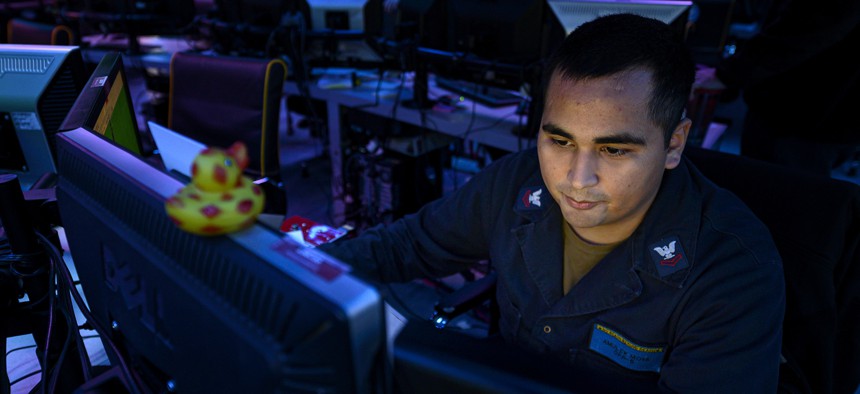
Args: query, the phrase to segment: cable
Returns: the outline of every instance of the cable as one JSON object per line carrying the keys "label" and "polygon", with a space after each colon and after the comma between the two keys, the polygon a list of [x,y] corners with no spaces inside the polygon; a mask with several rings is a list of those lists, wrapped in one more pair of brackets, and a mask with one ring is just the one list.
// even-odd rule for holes
{"label": "cable", "polygon": [[[468,135],[473,131],[472,127],[474,124],[476,113],[476,100],[472,98],[472,111],[469,124],[466,130],[461,137],[465,142],[468,142]],[[497,67],[498,60],[494,60],[485,66],[483,70],[480,71],[480,75],[484,75]],[[481,84],[477,81],[473,81],[474,89],[476,93],[480,90]]]}
{"label": "cable", "polygon": [[[48,383],[48,393],[56,393],[56,385],[60,375],[65,357],[70,344],[71,336],[74,335],[71,325],[66,325],[68,326],[66,338],[61,351],[56,361],[54,368],[50,369],[45,366],[50,376]],[[68,322],[68,310],[61,308],[61,313],[65,316]],[[43,391],[45,386],[45,381],[43,378],[42,385]]]}
{"label": "cable", "polygon": [[6,352],[6,357],[7,357],[12,353],[18,351],[37,347],[36,343],[32,345],[27,345],[12,349]]}
{"label": "cable", "polygon": [[396,114],[400,103],[402,93],[405,83],[405,72],[401,71],[400,78],[400,82],[397,89],[392,109],[391,115],[391,119],[397,120]]}
{"label": "cable", "polygon": [[[314,124],[319,124],[323,127],[321,129],[323,141],[326,141],[328,132],[326,124],[319,116],[316,112],[308,86],[310,78],[307,61],[304,56],[305,51],[306,33],[306,27],[304,18],[297,18],[298,24],[298,29],[293,28],[288,29],[289,33],[288,41],[292,50],[294,68],[296,71],[296,83],[301,97],[303,97],[307,103],[311,116],[314,120]],[[298,37],[295,35],[298,30]]]}
{"label": "cable", "polygon": [[[70,343],[71,336],[76,335],[72,328],[77,326],[69,314],[72,309],[68,297],[68,293],[63,297],[64,288],[60,285],[60,293],[59,297],[60,309],[67,321],[67,334],[62,349],[53,369],[49,368],[48,360],[50,355],[51,339],[53,332],[55,308],[55,297],[57,286],[55,281],[56,265],[63,262],[61,254],[56,251],[56,247],[41,233],[34,231],[40,243],[49,245],[54,248],[45,248],[49,252],[47,257],[48,269],[48,290],[45,296],[34,302],[29,303],[26,307],[31,309],[42,302],[46,296],[48,300],[48,323],[45,335],[44,352],[42,356],[42,369],[36,373],[42,372],[41,392],[53,393]],[[29,261],[34,264],[41,263],[34,258],[41,256],[44,252],[31,253],[26,256],[22,255],[8,255],[4,257],[10,260],[10,270],[21,278],[33,277],[44,274],[45,269],[41,267],[32,273],[24,274],[14,268],[14,263]],[[90,376],[89,370],[85,368],[84,377],[88,380]],[[79,340],[82,352],[84,352],[82,340]],[[88,358],[82,365],[89,366]],[[82,357],[87,357],[85,353],[81,353]]]}
{"label": "cable", "polygon": [[[42,254],[40,253],[16,254],[8,253],[4,253],[3,256],[0,256],[0,262],[21,262],[32,261],[33,257],[39,256]],[[33,276],[32,274],[21,274],[26,275]]]}
{"label": "cable", "polygon": [[[83,370],[84,379],[87,381],[92,378],[91,374],[92,366],[90,363],[88,355],[78,328],[76,317],[73,313],[74,310],[70,298],[69,289],[66,289],[62,294],[64,295],[63,300],[65,309],[64,312],[67,316],[69,323],[68,325],[70,332],[69,335],[74,338],[78,347],[78,352]],[[70,286],[75,286],[73,281]],[[72,313],[72,315],[68,317],[68,313]],[[71,331],[73,328],[79,331]]]}
{"label": "cable", "polygon": [[[57,297],[60,304],[60,309],[66,320],[67,326],[67,335],[60,356],[57,361],[57,370],[52,372],[54,375],[49,386],[50,392],[53,392],[55,383],[62,365],[65,359],[65,355],[71,339],[74,339],[78,348],[78,353],[80,360],[84,379],[87,381],[92,378],[91,373],[92,368],[83,341],[78,330],[77,322],[73,313],[74,310],[70,298],[70,290],[67,283],[62,281],[57,280]],[[57,255],[52,253],[50,257],[54,260],[54,265],[59,264],[63,264],[62,255]],[[50,280],[54,283],[55,277],[51,276]]]}
{"label": "cable", "polygon": [[[124,359],[116,344],[112,341],[106,330],[97,321],[88,308],[76,288],[72,288],[70,293],[78,307],[89,323],[100,336],[102,340],[110,349],[113,352],[121,371],[125,377],[131,393],[136,394],[141,393],[141,384]],[[62,259],[62,255],[54,244],[39,232],[35,233],[51,255],[55,258],[59,258],[57,261],[61,262],[57,268],[59,273],[67,283],[71,283],[73,280],[69,271]]]}
{"label": "cable", "polygon": [[30,273],[23,273],[17,270],[14,263],[29,263],[30,266],[39,266],[40,260],[44,253],[43,251],[23,254],[17,254],[7,253],[0,257],[0,262],[9,262],[10,271],[17,276],[21,278],[26,278],[35,277],[44,274],[44,268],[40,267]]}
{"label": "cable", "polygon": [[26,379],[42,372],[42,370],[40,369],[31,372],[20,377],[9,383],[10,387]]}
{"label": "cable", "polygon": [[353,107],[353,109],[372,108],[379,106],[380,102],[380,95],[381,87],[384,77],[384,68],[380,67],[379,70],[379,74],[378,78],[377,85],[374,92],[374,104],[366,104]]}
{"label": "cable", "polygon": [[73,310],[69,296],[69,290],[61,287],[58,292],[58,296],[62,302],[61,311],[67,322],[67,335],[60,355],[58,358],[55,370],[51,371],[52,376],[49,385],[49,392],[52,393],[56,391],[56,386],[67,350],[73,337],[77,346],[83,372],[84,381],[89,381],[92,377],[91,371],[92,369],[86,349],[83,343],[83,339],[80,334],[74,315],[70,315]]}
{"label": "cable", "polygon": [[[87,381],[92,378],[91,371],[92,367],[89,361],[89,358],[74,317],[69,314],[73,311],[69,297],[69,289],[62,285],[62,281],[57,280],[58,288],[57,294],[58,300],[61,304],[60,309],[66,320],[67,328],[67,334],[61,352],[56,361],[56,365],[54,370],[48,370],[51,375],[48,385],[48,392],[51,393],[55,392],[55,387],[60,375],[60,373],[70,343],[73,337],[78,347],[78,353],[81,360],[81,364],[84,380]],[[62,256],[52,253],[51,254],[54,261],[62,263]],[[50,280],[54,284],[55,278],[52,273]],[[44,390],[45,380],[42,382]],[[46,363],[44,368],[48,369]],[[50,292],[53,296],[54,291]],[[51,313],[53,314],[53,308]]]}
{"label": "cable", "polygon": [[[48,326],[46,331],[45,348],[43,354],[41,388],[42,394],[45,394],[45,383],[48,379],[47,373],[48,369],[48,357],[50,345],[50,341],[53,327],[54,305],[55,281],[54,282],[55,268],[54,263],[61,260],[49,259],[49,267],[48,298],[49,302],[48,317]],[[34,232],[41,240],[44,236],[38,232]]]}

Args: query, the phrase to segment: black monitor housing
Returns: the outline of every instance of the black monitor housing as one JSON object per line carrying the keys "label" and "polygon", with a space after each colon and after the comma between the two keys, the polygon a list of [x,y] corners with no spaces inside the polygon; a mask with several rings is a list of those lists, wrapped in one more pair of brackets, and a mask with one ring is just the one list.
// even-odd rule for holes
{"label": "black monitor housing", "polygon": [[365,393],[380,392],[384,383],[379,368],[384,358],[383,304],[377,291],[351,276],[349,267],[313,249],[307,249],[284,238],[282,233],[258,224],[237,233],[205,238],[179,230],[165,213],[165,203],[183,184],[88,129],[81,128],[62,133],[58,138],[59,183],[57,193],[60,214],[89,308],[100,327],[112,327],[107,338],[120,351],[108,353],[114,365],[127,365],[132,372],[123,382],[154,392],[173,390],[192,393],[237,392],[336,392]]}
{"label": "black monitor housing", "polygon": [[54,157],[54,137],[86,81],[86,72],[79,48],[75,46],[51,46],[0,44],[0,99],[0,173],[16,174],[23,189],[27,189],[46,173],[56,173]]}

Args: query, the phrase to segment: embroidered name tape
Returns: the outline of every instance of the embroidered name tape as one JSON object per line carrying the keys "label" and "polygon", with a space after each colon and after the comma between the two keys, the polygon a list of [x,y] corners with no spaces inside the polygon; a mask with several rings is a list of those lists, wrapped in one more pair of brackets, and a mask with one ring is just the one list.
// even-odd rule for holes
{"label": "embroidered name tape", "polygon": [[665,277],[688,267],[688,264],[684,250],[677,236],[672,236],[663,239],[649,246],[651,256],[660,277]]}
{"label": "embroidered name tape", "polygon": [[539,186],[527,187],[521,189],[518,195],[516,206],[518,210],[537,210],[541,209],[542,203],[541,199],[543,196],[543,188]]}
{"label": "embroidered name tape", "polygon": [[592,333],[589,348],[597,353],[606,357],[621,366],[631,370],[649,372],[659,372],[665,350],[665,347],[650,347],[637,345],[615,331],[607,327],[600,324],[595,324]]}

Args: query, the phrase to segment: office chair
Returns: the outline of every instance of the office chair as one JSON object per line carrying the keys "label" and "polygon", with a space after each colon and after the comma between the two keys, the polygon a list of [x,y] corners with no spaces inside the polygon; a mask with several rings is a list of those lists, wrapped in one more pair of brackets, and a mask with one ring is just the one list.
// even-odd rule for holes
{"label": "office chair", "polygon": [[786,313],[784,322],[783,355],[786,359],[780,371],[780,391],[827,393],[854,393],[860,383],[860,186],[839,180],[796,172],[779,166],[729,154],[701,149],[688,149],[685,153],[706,176],[719,185],[735,193],[767,225],[783,260],[786,284]]}
{"label": "office chair", "polygon": [[[688,146],[684,153],[702,173],[718,185],[736,194],[769,229],[783,261],[786,284],[786,311],[783,328],[783,363],[780,370],[780,392],[803,393],[854,393],[860,383],[860,186],[839,180],[806,174],[749,158]],[[432,320],[440,327],[479,302],[475,296],[491,299],[494,292],[494,277],[488,276],[438,300]]]}
{"label": "office chair", "polygon": [[75,35],[69,26],[48,24],[17,18],[11,18],[6,25],[7,31],[7,41],[11,44],[61,45],[76,45],[76,40]]}
{"label": "office chair", "polygon": [[279,127],[282,91],[287,72],[287,66],[281,59],[269,60],[223,56],[215,56],[178,52],[172,56],[170,63],[169,82],[168,127],[189,137],[210,146],[228,147],[238,140],[244,142],[248,149],[250,162],[245,172],[253,178],[263,181],[262,186],[267,195],[266,212],[285,213],[286,200],[281,183],[279,152]]}

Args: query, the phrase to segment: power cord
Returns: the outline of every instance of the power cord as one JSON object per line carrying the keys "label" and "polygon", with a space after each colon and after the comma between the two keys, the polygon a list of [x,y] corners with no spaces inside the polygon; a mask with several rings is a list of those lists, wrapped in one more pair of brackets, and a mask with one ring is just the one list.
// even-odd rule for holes
{"label": "power cord", "polygon": [[[72,286],[68,286],[61,289],[72,296],[79,309],[89,323],[102,339],[103,343],[107,345],[105,350],[110,349],[117,363],[128,384],[128,388],[132,394],[140,394],[142,385],[137,377],[130,368],[116,344],[114,343],[106,329],[101,326],[92,314],[83,300],[76,287]],[[70,272],[65,264],[60,251],[47,237],[40,233],[36,232],[40,242],[46,249],[52,261],[51,268],[51,278],[53,278],[55,267],[58,274],[57,283],[67,285],[74,282]],[[51,313],[51,320],[54,314]],[[56,268],[53,262],[56,262]],[[49,284],[53,284],[53,280]],[[52,296],[49,300],[53,300]],[[47,356],[47,348],[45,353]]]}

